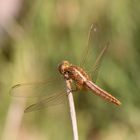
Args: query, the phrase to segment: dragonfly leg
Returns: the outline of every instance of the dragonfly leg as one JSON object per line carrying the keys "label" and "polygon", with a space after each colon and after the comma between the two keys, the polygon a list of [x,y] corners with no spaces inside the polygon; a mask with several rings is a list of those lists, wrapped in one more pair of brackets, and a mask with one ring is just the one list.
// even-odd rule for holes
{"label": "dragonfly leg", "polygon": [[71,89],[71,92],[75,92],[79,90],[77,87],[75,89]]}
{"label": "dragonfly leg", "polygon": [[81,85],[77,84],[70,90],[73,92],[75,92],[81,90],[83,87]]}
{"label": "dragonfly leg", "polygon": [[76,87],[72,89],[67,89],[69,90],[68,93],[73,92],[75,92],[79,90],[79,89],[80,88]]}

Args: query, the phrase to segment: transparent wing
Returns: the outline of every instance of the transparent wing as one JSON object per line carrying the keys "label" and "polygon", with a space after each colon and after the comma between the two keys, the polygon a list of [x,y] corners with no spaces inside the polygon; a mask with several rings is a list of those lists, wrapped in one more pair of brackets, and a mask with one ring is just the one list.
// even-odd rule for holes
{"label": "transparent wing", "polygon": [[57,93],[58,89],[60,92],[60,90],[64,90],[65,86],[63,82],[63,79],[62,81],[60,80],[59,79],[59,83],[57,79],[52,79],[54,80],[48,80],[44,82],[37,82],[23,83],[17,84],[12,87],[10,91],[10,95],[14,97],[22,97],[26,98],[39,97],[43,96],[52,95],[53,93]]}
{"label": "transparent wing", "polygon": [[90,75],[93,80],[93,82],[97,82],[96,81],[98,74],[99,68],[100,70],[101,63],[103,59],[103,57],[109,45],[109,43],[110,42],[106,41],[106,37],[104,37],[106,33],[105,34],[104,29],[101,29],[97,23],[95,23],[91,25],[88,35],[88,39],[86,49],[85,47],[84,52],[82,56],[82,60],[80,64],[82,67],[86,65],[87,71],[91,72],[90,73]]}
{"label": "transparent wing", "polygon": [[98,28],[96,23],[93,23],[90,28],[88,34],[87,43],[85,48],[82,54],[82,58],[80,64],[80,66],[85,66],[86,62],[87,61],[90,50],[91,45],[90,44],[91,38],[91,34],[93,39],[94,37],[94,40],[97,36]]}
{"label": "transparent wing", "polygon": [[29,112],[40,110],[48,107],[57,105],[63,103],[65,100],[66,102],[67,93],[65,93],[61,91],[61,92],[57,94],[53,94],[52,96],[45,98],[38,102],[27,107],[24,112],[26,113]]}
{"label": "transparent wing", "polygon": [[94,84],[95,83],[97,79],[98,74],[101,64],[101,63],[103,59],[103,57],[108,48],[109,44],[109,42],[107,42],[105,46],[100,53],[95,62],[91,71],[90,70],[91,76],[93,79]]}
{"label": "transparent wing", "polygon": [[[13,97],[31,98],[36,97],[37,101],[36,103],[31,105],[25,109],[25,112],[29,112],[38,110],[43,109],[43,108],[52,106],[57,105],[65,101],[65,99],[67,95],[65,91],[66,91],[64,83],[59,78],[59,83],[57,79],[52,79],[54,80],[48,80],[44,82],[39,82],[23,83],[15,85],[11,88],[10,93]],[[31,100],[29,100],[27,101],[31,102]]]}

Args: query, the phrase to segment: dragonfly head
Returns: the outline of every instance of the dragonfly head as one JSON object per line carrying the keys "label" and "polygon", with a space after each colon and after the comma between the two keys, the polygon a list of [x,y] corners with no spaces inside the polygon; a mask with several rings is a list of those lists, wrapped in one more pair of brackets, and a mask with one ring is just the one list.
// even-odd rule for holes
{"label": "dragonfly head", "polygon": [[67,78],[67,67],[68,69],[71,64],[67,61],[65,60],[66,61],[61,61],[63,62],[59,64],[58,69],[61,74],[66,78]]}

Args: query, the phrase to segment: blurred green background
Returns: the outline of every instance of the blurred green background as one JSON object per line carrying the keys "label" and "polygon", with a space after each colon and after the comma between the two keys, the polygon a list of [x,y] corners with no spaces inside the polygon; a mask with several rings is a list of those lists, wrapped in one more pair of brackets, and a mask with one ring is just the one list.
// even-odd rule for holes
{"label": "blurred green background", "polygon": [[[28,101],[24,98],[15,98],[10,96],[9,93],[10,88],[15,84],[22,82],[43,81],[50,77],[54,77],[59,74],[57,71],[58,64],[63,60],[68,60],[74,64],[78,64],[82,58],[82,54],[86,44],[89,29],[92,23],[98,23],[100,30],[100,32],[96,39],[94,38],[89,42],[91,47],[96,41],[101,47],[104,41],[110,40],[110,46],[104,58],[97,81],[97,85],[108,91],[122,102],[122,107],[117,107],[91,94],[84,94],[85,91],[74,95],[75,100],[79,135],[80,140],[140,140],[140,110],[140,80],[139,76],[140,68],[140,20],[139,16],[140,12],[140,4],[139,0],[120,0],[116,1],[106,0],[85,0],[78,1],[74,0],[42,0],[18,1],[14,0],[11,5],[0,3],[1,9],[6,9],[6,14],[0,14],[0,99],[0,134],[1,140],[72,140],[72,131],[68,105],[64,104],[58,106],[35,112],[23,114]],[[95,62],[96,51],[93,50],[93,63]],[[10,6],[13,7],[13,12],[9,10]],[[60,81],[56,81],[57,87]]]}

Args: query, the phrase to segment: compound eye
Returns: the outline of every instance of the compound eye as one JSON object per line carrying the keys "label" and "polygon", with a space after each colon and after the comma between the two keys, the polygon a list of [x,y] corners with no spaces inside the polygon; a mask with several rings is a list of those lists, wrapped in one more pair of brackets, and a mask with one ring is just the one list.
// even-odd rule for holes
{"label": "compound eye", "polygon": [[66,72],[65,70],[64,75],[68,75],[69,74],[67,70]]}
{"label": "compound eye", "polygon": [[71,74],[71,72],[69,71],[66,72],[67,74]]}
{"label": "compound eye", "polygon": [[66,77],[70,77],[68,76],[72,73],[69,71],[65,71],[64,74]]}

